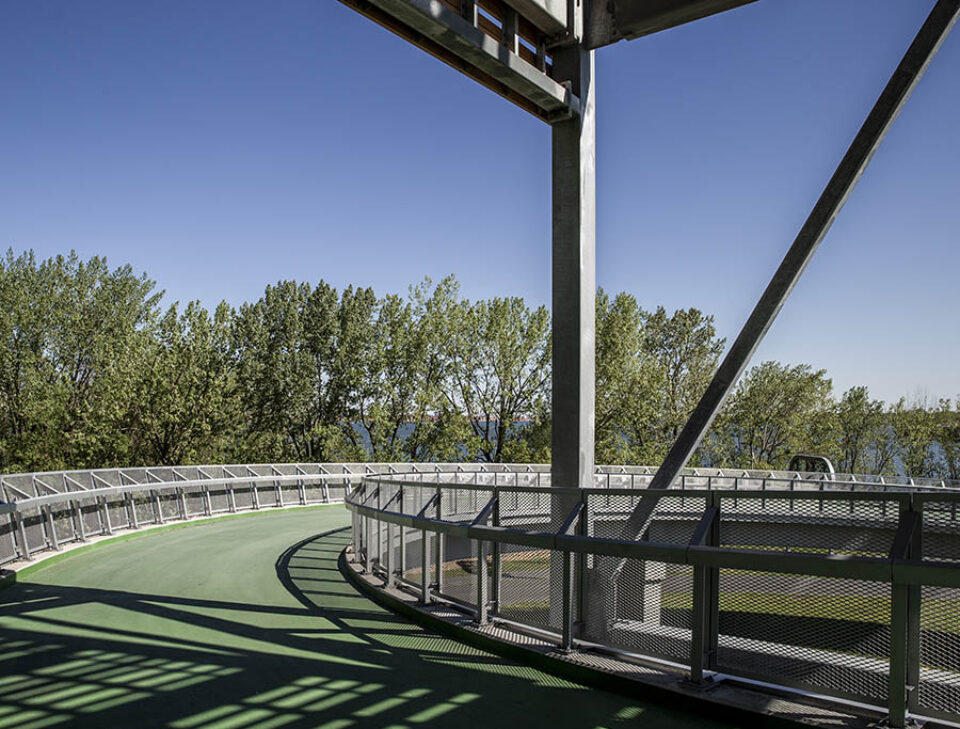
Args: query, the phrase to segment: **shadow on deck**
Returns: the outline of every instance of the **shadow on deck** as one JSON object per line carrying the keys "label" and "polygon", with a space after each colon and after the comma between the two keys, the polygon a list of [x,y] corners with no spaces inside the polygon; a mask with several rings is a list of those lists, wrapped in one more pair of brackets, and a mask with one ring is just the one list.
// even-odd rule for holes
{"label": "shadow on deck", "polygon": [[[704,718],[582,687],[429,632],[374,605],[345,582],[337,568],[337,557],[349,541],[349,531],[340,528],[305,540],[284,551],[275,562],[277,582],[298,601],[263,599],[264,604],[24,582],[0,593],[0,728],[37,729],[44,727],[171,727],[175,729],[235,729],[383,727],[607,727],[640,725],[651,727],[706,726]],[[183,570],[184,580],[208,580],[203,570]]]}

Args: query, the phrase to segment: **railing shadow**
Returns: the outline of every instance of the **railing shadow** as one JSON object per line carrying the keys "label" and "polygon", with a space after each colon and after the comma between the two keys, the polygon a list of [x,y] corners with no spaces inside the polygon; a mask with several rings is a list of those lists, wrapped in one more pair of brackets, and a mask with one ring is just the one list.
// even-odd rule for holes
{"label": "railing shadow", "polygon": [[219,600],[23,582],[0,593],[0,728],[37,729],[44,727],[170,727],[174,729],[236,729],[455,726],[529,727],[533,723],[564,727],[631,726],[640,715],[646,726],[705,726],[700,718],[577,686],[426,631],[370,603],[341,578],[335,562],[349,540],[349,531],[335,530],[299,542],[283,552],[274,564],[279,582],[300,603],[296,606],[264,605]]}

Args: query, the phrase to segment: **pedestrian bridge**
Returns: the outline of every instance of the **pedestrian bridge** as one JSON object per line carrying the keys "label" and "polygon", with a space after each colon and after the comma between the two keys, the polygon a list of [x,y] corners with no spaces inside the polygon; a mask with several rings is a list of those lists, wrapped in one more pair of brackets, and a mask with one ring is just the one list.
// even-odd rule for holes
{"label": "pedestrian bridge", "polygon": [[552,727],[627,727],[642,720],[652,727],[728,726],[662,706],[590,689],[428,631],[377,606],[348,583],[338,569],[337,559],[350,540],[349,515],[342,505],[268,511],[134,532],[47,560],[19,573],[17,583],[0,593],[0,728],[37,729],[44,727],[171,727],[175,729],[248,729],[326,727],[531,727],[531,722]]}
{"label": "pedestrian bridge", "polygon": [[[12,586],[0,593],[4,672],[0,677],[0,728],[57,726],[312,727],[451,725],[456,721],[529,725],[529,715],[562,726],[628,726],[637,717],[672,726],[705,721],[663,707],[681,705],[743,722],[741,709],[828,725],[860,726],[882,717],[896,727],[912,717],[951,722],[960,721],[960,493],[944,484],[887,483],[875,478],[700,469],[683,472],[669,490],[649,492],[652,468],[599,467],[591,489],[553,488],[546,467],[448,464],[267,464],[20,474],[0,478],[0,561]],[[660,699],[658,705],[584,689],[584,683]],[[398,612],[439,633],[407,623]]]}

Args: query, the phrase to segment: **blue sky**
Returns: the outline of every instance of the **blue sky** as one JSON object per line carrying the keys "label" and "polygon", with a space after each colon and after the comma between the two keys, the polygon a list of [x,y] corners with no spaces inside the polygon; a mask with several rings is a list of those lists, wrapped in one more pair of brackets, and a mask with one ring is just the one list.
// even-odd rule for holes
{"label": "blue sky", "polygon": [[[0,2],[0,248],[33,249],[43,257],[72,249],[148,272],[171,300],[239,303],[259,297],[266,284],[284,278],[373,286],[378,293],[401,292],[423,277],[456,273],[467,297],[522,295],[535,305],[549,302],[549,129],[537,120],[333,0],[96,1]],[[719,332],[732,340],[930,7],[933,0],[762,0],[744,8],[651,37],[603,49],[597,53],[598,145],[598,283],[609,291],[629,290],[646,308],[695,306],[715,315]],[[960,331],[956,306],[960,272],[960,31],[950,36],[865,175],[757,356],[826,368],[838,390],[862,383],[883,400],[921,391],[932,397],[960,394]]]}

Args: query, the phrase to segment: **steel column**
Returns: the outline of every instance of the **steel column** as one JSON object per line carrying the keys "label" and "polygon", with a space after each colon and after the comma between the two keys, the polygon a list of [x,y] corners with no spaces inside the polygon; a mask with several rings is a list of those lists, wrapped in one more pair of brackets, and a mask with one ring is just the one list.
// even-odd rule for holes
{"label": "steel column", "polygon": [[[554,50],[552,76],[570,84],[571,91],[581,99],[581,112],[552,126],[552,417],[551,484],[555,487],[591,487],[594,471],[595,370],[595,316],[596,298],[595,259],[595,117],[594,55],[578,44]],[[558,559],[551,558],[550,622],[555,625],[563,619],[564,598],[560,572],[567,569]],[[551,513],[553,524],[558,525],[576,504],[576,497],[553,495]]]}

